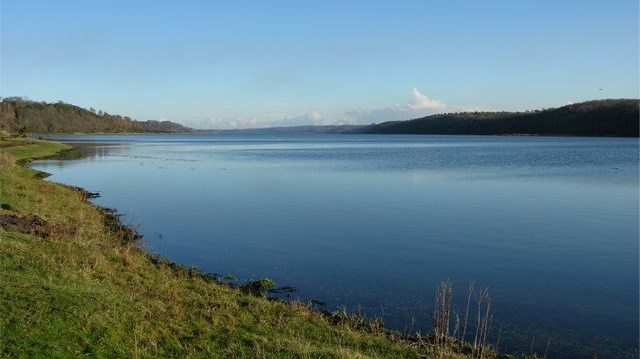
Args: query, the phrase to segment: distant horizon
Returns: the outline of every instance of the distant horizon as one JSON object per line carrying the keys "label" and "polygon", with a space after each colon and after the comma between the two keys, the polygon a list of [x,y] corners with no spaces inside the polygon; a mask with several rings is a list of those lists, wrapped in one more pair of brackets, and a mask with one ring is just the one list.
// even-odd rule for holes
{"label": "distant horizon", "polygon": [[[254,127],[230,128],[201,128],[191,127],[180,122],[170,121],[176,123],[180,124],[194,130],[201,131],[230,131],[255,130],[275,128],[313,127],[349,126],[364,126],[380,124],[385,122],[402,121],[407,121],[436,115],[462,113],[485,112],[501,112],[524,113],[554,109],[575,104],[599,101],[606,101],[629,100],[640,101],[640,98],[595,98],[579,102],[569,103],[561,106],[544,108],[514,110],[510,111],[497,109],[495,110],[468,110],[432,113],[424,116],[418,117],[391,120],[365,124],[354,124],[350,123],[340,124],[299,124],[281,125]],[[137,121],[169,121],[165,119],[153,120],[143,120],[134,118],[124,113],[112,113],[99,109],[87,108],[62,100],[51,102],[31,98],[28,96],[8,96],[4,97],[0,96],[0,101],[5,100],[18,99],[31,102],[40,103],[62,103],[79,107],[89,111],[93,109],[96,113],[103,112],[113,115],[127,117]]]}
{"label": "distant horizon", "polygon": [[26,96],[50,102],[60,101],[126,115],[139,120],[168,120],[193,128],[224,129],[311,125],[368,124],[400,119],[417,118],[437,113],[467,111],[512,111],[557,107],[594,98],[640,98],[639,3],[632,0],[601,1],[471,2],[344,3],[331,1],[315,4],[281,1],[274,3],[215,3],[188,1],[179,3],[150,1],[93,3],[71,1],[7,0],[1,2],[0,96]]}

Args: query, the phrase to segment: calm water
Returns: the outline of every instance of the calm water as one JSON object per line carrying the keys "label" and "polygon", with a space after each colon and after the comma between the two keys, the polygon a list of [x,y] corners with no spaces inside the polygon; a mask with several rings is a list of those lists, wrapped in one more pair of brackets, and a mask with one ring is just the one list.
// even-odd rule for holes
{"label": "calm water", "polygon": [[467,283],[472,280],[491,289],[496,326],[502,326],[503,349],[528,351],[533,339],[535,351],[544,352],[547,345],[554,356],[587,357],[597,341],[606,357],[628,357],[638,345],[638,290],[639,222],[638,139],[556,138],[469,136],[412,136],[336,135],[280,136],[128,135],[124,136],[63,136],[65,142],[92,144],[60,160],[37,161],[33,166],[53,174],[50,180],[76,185],[102,194],[95,203],[120,210],[126,222],[138,225],[150,250],[176,261],[213,273],[231,274],[242,280],[266,277],[299,290],[290,296],[325,302],[330,311],[345,306],[350,310],[360,305],[365,314],[383,316],[386,325],[403,330],[428,330],[435,285],[449,277],[454,282],[458,308],[463,310]]}

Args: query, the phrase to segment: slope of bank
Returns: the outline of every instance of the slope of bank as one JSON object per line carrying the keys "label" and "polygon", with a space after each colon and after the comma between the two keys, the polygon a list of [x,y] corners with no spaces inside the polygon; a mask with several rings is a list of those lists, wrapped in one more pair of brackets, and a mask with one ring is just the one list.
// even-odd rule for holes
{"label": "slope of bank", "polygon": [[[412,358],[425,357],[464,358],[471,357],[420,340],[404,338],[383,328],[375,323],[313,311],[306,304],[275,301],[223,284],[193,269],[185,268],[146,254],[133,239],[132,232],[121,225],[115,216],[87,201],[87,193],[80,189],[40,180],[42,173],[20,165],[26,161],[69,149],[66,145],[44,141],[13,140],[2,142],[0,161],[0,215],[2,227],[0,231],[0,356],[19,357],[75,357],[80,356],[121,357],[338,358]],[[484,357],[494,357],[493,353],[484,353]]]}
{"label": "slope of bank", "polygon": [[356,130],[357,133],[390,134],[490,135],[551,135],[574,136],[604,136],[639,137],[639,101],[635,99],[621,99],[619,100],[601,100],[584,102],[551,109],[522,112],[471,112],[453,113],[433,115],[406,121],[394,121],[371,125]]}

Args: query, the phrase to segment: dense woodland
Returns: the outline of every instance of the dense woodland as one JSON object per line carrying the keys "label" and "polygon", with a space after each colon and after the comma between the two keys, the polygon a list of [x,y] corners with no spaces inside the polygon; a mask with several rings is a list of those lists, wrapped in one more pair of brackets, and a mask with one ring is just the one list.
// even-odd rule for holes
{"label": "dense woodland", "polygon": [[190,132],[191,129],[170,121],[138,121],[118,115],[114,115],[92,109],[88,110],[80,107],[61,102],[55,103],[36,102],[14,97],[4,99],[0,104],[0,127],[4,130],[16,134],[80,133],[134,133],[155,132],[178,133]]}
{"label": "dense woodland", "polygon": [[522,112],[471,112],[440,114],[406,121],[394,121],[371,125],[356,130],[361,133],[396,134],[449,134],[482,135],[507,135],[511,134],[530,135],[610,136],[639,137],[639,101],[634,99],[621,99],[619,100],[600,100],[584,102],[551,109]]}

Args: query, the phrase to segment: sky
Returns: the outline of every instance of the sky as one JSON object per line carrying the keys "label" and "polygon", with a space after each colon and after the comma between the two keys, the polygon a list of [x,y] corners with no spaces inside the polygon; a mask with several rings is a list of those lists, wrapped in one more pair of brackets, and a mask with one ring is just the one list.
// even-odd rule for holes
{"label": "sky", "polygon": [[23,96],[36,101],[64,102],[143,120],[170,120],[197,128],[239,128],[296,125],[361,124],[415,118],[435,113],[484,110],[533,110],[600,98],[639,98],[639,5],[637,0],[489,1],[254,1],[54,1],[0,0],[0,97]]}

